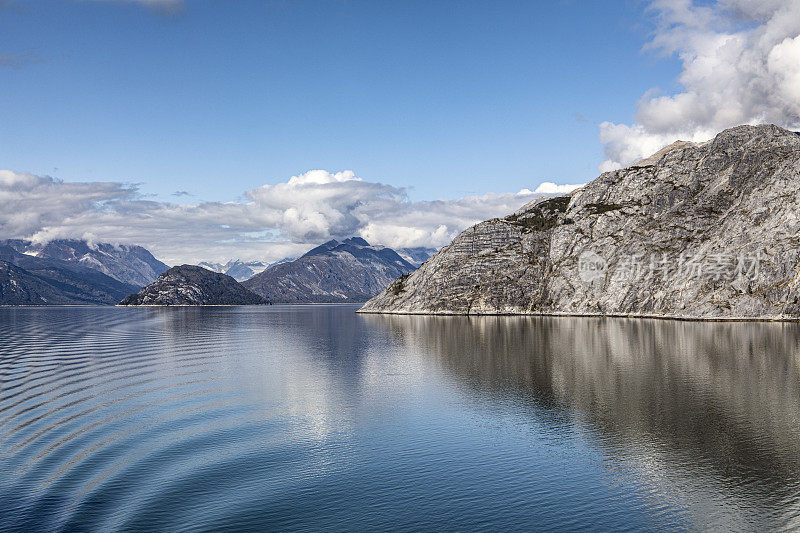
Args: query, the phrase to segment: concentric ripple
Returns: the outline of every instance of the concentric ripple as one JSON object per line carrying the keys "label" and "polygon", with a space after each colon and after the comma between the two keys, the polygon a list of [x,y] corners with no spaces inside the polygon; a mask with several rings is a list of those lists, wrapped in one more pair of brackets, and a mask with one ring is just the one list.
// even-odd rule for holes
{"label": "concentric ripple", "polygon": [[428,530],[433,529],[549,530],[554,529],[632,530],[694,529],[791,530],[800,523],[800,327],[776,324],[699,324],[649,321],[491,317],[471,318],[358,316],[353,306],[277,306],[197,309],[55,308],[5,308],[0,316],[0,531]]}

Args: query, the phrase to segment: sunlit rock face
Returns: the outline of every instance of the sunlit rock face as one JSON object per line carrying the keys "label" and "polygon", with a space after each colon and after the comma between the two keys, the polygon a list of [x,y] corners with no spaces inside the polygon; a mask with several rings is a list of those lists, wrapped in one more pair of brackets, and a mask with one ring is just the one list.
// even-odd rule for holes
{"label": "sunlit rock face", "polygon": [[486,221],[466,230],[409,276],[398,279],[363,307],[362,312],[442,314],[539,314],[636,315],[699,318],[800,318],[800,135],[774,125],[732,127],[704,144],[678,142],[625,169],[605,173],[569,196],[534,201],[508,217]]}

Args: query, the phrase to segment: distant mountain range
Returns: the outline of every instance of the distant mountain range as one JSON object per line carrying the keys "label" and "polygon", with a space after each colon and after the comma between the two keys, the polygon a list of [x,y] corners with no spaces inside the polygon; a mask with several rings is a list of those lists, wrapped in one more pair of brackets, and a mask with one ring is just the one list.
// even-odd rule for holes
{"label": "distant mountain range", "polygon": [[413,247],[411,248],[403,248],[397,249],[397,253],[404,259],[413,265],[418,267],[426,261],[438,251],[436,248],[424,247]]}
{"label": "distant mountain range", "polygon": [[59,260],[78,264],[91,269],[96,270],[121,282],[141,287],[153,282],[162,273],[170,267],[156,259],[148,250],[140,246],[122,245],[104,243],[91,244],[80,240],[54,240],[44,244],[36,244],[22,240],[8,240],[1,243],[25,255]]}
{"label": "distant mountain range", "polygon": [[341,241],[331,240],[311,250],[296,260],[275,265],[243,282],[244,287],[274,303],[362,302],[377,294],[393,280],[417,268],[390,248],[372,246],[362,238],[354,237]]}
{"label": "distant mountain range", "polygon": [[128,306],[154,305],[159,306],[199,305],[254,305],[268,303],[265,299],[249,291],[230,276],[216,272],[194,265],[180,265],[172,268],[159,276],[157,280],[140,291],[125,298],[119,305]]}
{"label": "distant mountain range", "polygon": [[198,305],[264,303],[362,302],[377,294],[393,280],[414,270],[436,250],[429,248],[404,248],[398,252],[386,247],[372,246],[363,239],[355,237],[341,241],[331,240],[311,250],[298,259],[285,259],[269,265],[265,262],[233,260],[223,264],[204,262],[200,266],[184,265],[176,270],[159,261],[144,247],[103,243],[89,243],[79,240],[55,240],[45,244],[37,244],[23,240],[0,241],[0,305],[40,305],[113,304],[125,299],[127,305]]}
{"label": "distant mountain range", "polygon": [[[205,261],[198,263],[199,266],[215,272],[227,274],[241,283],[266,270],[280,264],[290,262],[295,260],[295,258],[285,258],[278,261],[271,263],[259,261],[250,261],[232,260],[224,263]],[[413,247],[397,249],[396,252],[400,257],[412,265],[418,267],[434,254],[437,252],[437,248],[423,247]],[[374,247],[378,249],[382,247]]]}
{"label": "distant mountain range", "polygon": [[123,282],[76,261],[68,261],[47,257],[39,257],[22,253],[8,244],[0,244],[0,305],[57,305],[80,304],[113,304],[132,292],[139,290],[139,286]]}
{"label": "distant mountain range", "polygon": [[[212,271],[228,275],[241,282],[246,280],[257,274],[262,272],[273,264],[257,261],[242,261],[237,259],[226,263],[204,262],[199,263],[197,265]],[[286,259],[278,262],[286,261],[292,259]]]}

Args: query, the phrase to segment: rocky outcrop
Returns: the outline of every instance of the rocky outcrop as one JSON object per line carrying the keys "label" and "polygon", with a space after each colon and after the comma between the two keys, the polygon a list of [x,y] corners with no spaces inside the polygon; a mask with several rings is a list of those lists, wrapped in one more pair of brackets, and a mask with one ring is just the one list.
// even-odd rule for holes
{"label": "rocky outcrop", "polygon": [[155,282],[142,289],[139,293],[128,296],[118,305],[125,306],[150,305],[155,306],[192,306],[215,305],[254,305],[268,303],[265,299],[249,291],[231,277],[224,274],[211,271],[195,265],[180,265],[172,268],[159,276]]}
{"label": "rocky outcrop", "polygon": [[355,237],[343,241],[331,240],[313,249],[296,260],[275,265],[244,282],[244,286],[274,303],[304,303],[363,302],[377,294],[392,280],[403,274],[413,271],[415,267],[402,258],[392,249],[372,246],[363,239]]}
{"label": "rocky outcrop", "polygon": [[503,219],[493,219],[469,228],[412,274],[397,279],[362,307],[361,312],[429,314],[548,314],[654,316],[685,318],[800,318],[800,135],[772,125],[734,127],[701,144],[678,142],[625,169],[605,173],[571,195],[535,201]]}

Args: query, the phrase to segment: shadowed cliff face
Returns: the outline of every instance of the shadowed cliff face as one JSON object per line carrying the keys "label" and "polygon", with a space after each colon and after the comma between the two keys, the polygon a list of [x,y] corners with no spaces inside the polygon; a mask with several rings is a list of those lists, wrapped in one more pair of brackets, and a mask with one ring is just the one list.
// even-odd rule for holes
{"label": "shadowed cliff face", "polygon": [[637,319],[545,317],[433,317],[368,315],[369,324],[388,329],[415,351],[436,361],[483,402],[488,398],[499,409],[528,404],[531,418],[547,424],[571,424],[599,447],[610,464],[620,472],[632,472],[638,482],[655,484],[703,515],[703,505],[733,497],[745,508],[773,513],[769,519],[797,526],[800,507],[800,327],[789,323],[695,323]]}
{"label": "shadowed cliff face", "polygon": [[505,218],[489,220],[467,229],[406,279],[398,280],[363,306],[363,312],[441,314],[540,314],[641,315],[693,317],[800,317],[800,256],[798,252],[800,221],[800,135],[774,126],[740,126],[722,132],[712,141],[700,144],[675,143],[647,159],[620,170],[603,174],[569,196],[534,202]]}

